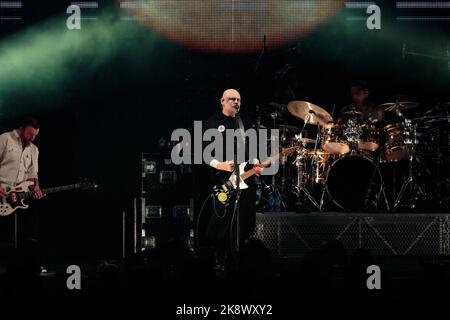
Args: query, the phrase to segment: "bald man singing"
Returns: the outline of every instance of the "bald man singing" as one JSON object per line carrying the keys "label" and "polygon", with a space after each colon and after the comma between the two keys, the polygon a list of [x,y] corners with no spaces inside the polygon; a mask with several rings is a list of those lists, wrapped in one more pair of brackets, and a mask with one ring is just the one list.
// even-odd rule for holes
{"label": "bald man singing", "polygon": [[[208,119],[204,124],[204,129],[217,129],[222,135],[224,143],[224,152],[221,154],[226,157],[225,147],[234,143],[231,141],[226,141],[226,129],[236,130],[242,126],[245,131],[253,127],[251,123],[246,115],[241,113],[241,97],[238,91],[234,89],[225,90],[220,100],[220,110]],[[228,210],[224,218],[213,206],[209,211],[210,217],[205,236],[213,246],[213,247],[226,250],[230,250],[230,245],[236,237],[236,219],[233,221],[233,210]],[[254,232],[256,213],[255,203],[256,199],[256,184],[255,177],[251,177],[244,181],[249,187],[241,191],[241,195],[239,203],[240,229],[240,244],[242,244],[252,236]],[[218,181],[225,181],[229,178],[235,167],[233,159],[221,158],[217,157],[210,161],[209,166],[211,169],[211,180],[207,182],[213,187]],[[261,171],[258,159],[248,159],[248,147],[246,144],[245,149],[245,161],[250,163],[246,166],[245,171],[251,169],[252,167],[256,169],[258,176]],[[237,121],[237,114],[242,121]],[[234,209],[234,199],[232,199],[232,206]]]}

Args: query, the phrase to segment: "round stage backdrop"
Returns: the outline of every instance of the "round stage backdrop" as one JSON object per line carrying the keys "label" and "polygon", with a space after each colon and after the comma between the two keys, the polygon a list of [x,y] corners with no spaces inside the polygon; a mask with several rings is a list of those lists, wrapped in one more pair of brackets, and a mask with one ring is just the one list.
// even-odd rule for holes
{"label": "round stage backdrop", "polygon": [[197,50],[213,52],[232,53],[239,53],[256,52],[262,49],[265,35],[268,49],[274,49],[294,41],[310,33],[322,23],[336,14],[344,5],[344,0],[316,0],[312,1],[264,0],[154,0],[128,1],[118,0],[122,9],[124,9],[135,19],[155,31],[176,42]]}

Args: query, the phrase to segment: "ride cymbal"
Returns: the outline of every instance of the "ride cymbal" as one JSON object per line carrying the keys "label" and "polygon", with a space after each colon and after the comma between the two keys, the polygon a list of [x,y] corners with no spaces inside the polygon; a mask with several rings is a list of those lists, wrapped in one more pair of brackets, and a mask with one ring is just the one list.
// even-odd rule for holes
{"label": "ride cymbal", "polygon": [[301,119],[307,123],[313,125],[327,126],[333,122],[333,118],[327,111],[320,107],[311,103],[303,101],[293,101],[288,104],[287,108],[290,113],[294,116]]}

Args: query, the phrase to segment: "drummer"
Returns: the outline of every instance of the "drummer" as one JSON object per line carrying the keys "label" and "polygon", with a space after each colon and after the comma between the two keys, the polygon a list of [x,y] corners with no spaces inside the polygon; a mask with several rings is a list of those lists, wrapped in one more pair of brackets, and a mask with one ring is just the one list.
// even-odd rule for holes
{"label": "drummer", "polygon": [[376,106],[369,98],[370,93],[369,88],[366,81],[359,80],[352,83],[350,87],[350,91],[352,99],[352,103],[342,108],[338,118],[338,122],[345,122],[348,118],[356,115],[362,123],[373,123],[382,122],[384,117],[383,111],[380,109],[377,110]]}

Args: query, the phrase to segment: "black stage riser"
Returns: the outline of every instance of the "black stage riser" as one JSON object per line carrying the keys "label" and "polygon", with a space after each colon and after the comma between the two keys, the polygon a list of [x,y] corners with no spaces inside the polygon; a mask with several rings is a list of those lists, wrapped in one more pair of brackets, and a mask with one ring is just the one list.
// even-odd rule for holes
{"label": "black stage riser", "polygon": [[301,257],[313,250],[320,249],[326,240],[339,240],[346,248],[350,254],[359,249],[368,249],[375,255],[450,255],[450,214],[362,214],[328,213],[298,214],[292,213],[266,213],[257,215],[255,234],[257,238],[261,239],[270,250],[275,258]]}

